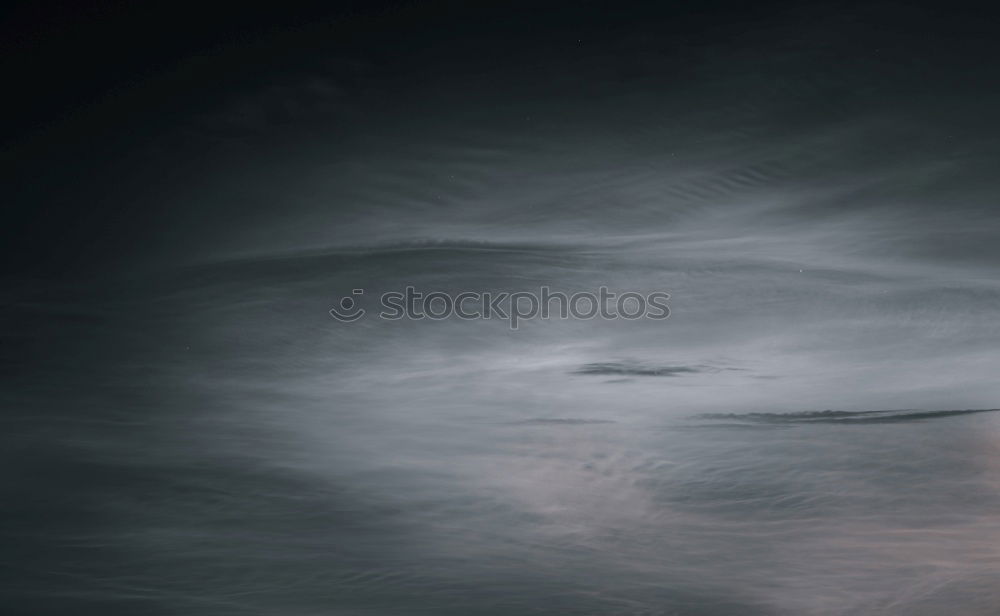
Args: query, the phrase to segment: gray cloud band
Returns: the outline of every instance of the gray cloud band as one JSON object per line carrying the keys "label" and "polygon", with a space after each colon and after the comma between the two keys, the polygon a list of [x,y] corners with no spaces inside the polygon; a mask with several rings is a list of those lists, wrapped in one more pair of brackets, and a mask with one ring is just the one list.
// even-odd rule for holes
{"label": "gray cloud band", "polygon": [[[632,291],[618,293],[610,291],[607,287],[600,287],[597,292],[577,292],[568,294],[542,286],[537,292],[465,291],[454,294],[442,291],[421,292],[410,286],[401,291],[384,292],[379,299],[380,310],[377,317],[387,320],[421,319],[442,320],[454,317],[465,320],[500,319],[508,321],[511,329],[517,329],[522,321],[534,319],[624,319],[628,320],[647,319],[661,320],[670,317],[669,293],[659,291],[644,294]],[[364,289],[353,289],[351,296],[346,296],[328,312],[334,319],[344,322],[353,322],[365,317],[367,310],[359,306],[355,298],[363,297]]]}

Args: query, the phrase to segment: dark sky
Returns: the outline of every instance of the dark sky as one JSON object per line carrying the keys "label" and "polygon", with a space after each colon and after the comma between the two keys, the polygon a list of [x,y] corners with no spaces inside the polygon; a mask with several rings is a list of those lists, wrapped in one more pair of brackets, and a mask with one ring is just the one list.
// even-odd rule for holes
{"label": "dark sky", "polygon": [[[993,615],[1000,600],[999,455],[1000,356],[999,59],[995,20],[983,7],[949,2],[491,2],[223,3],[44,1],[3,5],[2,233],[0,553],[7,611],[28,614],[426,614],[678,614],[693,616]],[[526,319],[516,331],[501,319],[334,320],[328,311],[361,289],[370,309],[381,291],[536,292],[544,285],[558,291],[670,292],[669,320]]]}
{"label": "dark sky", "polygon": [[[751,164],[756,156],[785,157],[799,144],[814,139],[825,178],[790,170],[793,181],[838,183],[875,166],[883,174],[928,160],[963,160],[954,174],[970,196],[957,216],[977,215],[985,176],[998,78],[988,16],[950,4],[702,3],[451,3],[441,2],[277,4],[264,9],[168,3],[41,3],[5,8],[3,45],[8,125],[4,131],[7,270],[54,277],[225,255],[355,244],[376,231],[398,240],[450,236],[441,226],[462,220],[464,236],[503,220],[548,232],[546,224],[567,225],[567,212],[544,202],[534,205],[550,213],[530,220],[514,203],[488,205],[466,197],[428,207],[425,197],[371,196],[371,185],[386,186],[386,175],[403,175],[420,184],[432,172],[415,168],[431,148],[485,142],[496,136],[525,144],[522,166],[586,172],[589,166],[615,167],[681,155],[692,166],[713,158]],[[578,207],[572,217],[584,229],[603,225],[614,204],[607,200]],[[500,182],[517,173],[517,161],[502,160],[485,171]],[[928,248],[946,258],[963,249],[952,241]],[[625,218],[648,225],[627,202]],[[377,224],[388,217],[401,222],[392,230]],[[912,205],[919,218],[928,213],[921,204]],[[827,212],[820,204],[803,216]],[[738,150],[751,141],[758,151]]]}

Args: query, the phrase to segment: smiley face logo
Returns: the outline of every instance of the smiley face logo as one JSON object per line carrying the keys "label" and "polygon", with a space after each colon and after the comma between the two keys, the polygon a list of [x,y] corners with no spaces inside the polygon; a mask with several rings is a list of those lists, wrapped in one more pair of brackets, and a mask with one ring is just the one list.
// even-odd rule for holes
{"label": "smiley face logo", "polygon": [[358,307],[353,296],[358,296],[363,295],[364,289],[354,289],[351,296],[346,296],[341,299],[338,306],[334,306],[329,310],[329,314],[338,321],[347,322],[353,322],[363,317],[366,312],[363,308]]}

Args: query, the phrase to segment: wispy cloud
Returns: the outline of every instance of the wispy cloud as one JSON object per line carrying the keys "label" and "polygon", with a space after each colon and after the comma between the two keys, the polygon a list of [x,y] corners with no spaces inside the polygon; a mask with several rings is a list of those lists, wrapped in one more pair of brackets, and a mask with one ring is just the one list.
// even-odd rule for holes
{"label": "wispy cloud", "polygon": [[743,369],[729,367],[723,368],[706,365],[653,365],[630,361],[608,362],[588,363],[575,370],[573,374],[608,376],[661,377],[674,377],[688,374],[709,373],[724,371],[738,371]]}

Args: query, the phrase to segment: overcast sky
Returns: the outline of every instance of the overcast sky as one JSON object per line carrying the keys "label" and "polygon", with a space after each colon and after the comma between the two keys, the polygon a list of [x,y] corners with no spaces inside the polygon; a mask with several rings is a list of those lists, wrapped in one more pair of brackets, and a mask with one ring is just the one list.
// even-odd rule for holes
{"label": "overcast sky", "polygon": [[[996,427],[987,414],[853,415],[863,411],[992,409],[1000,399],[998,121],[1000,77],[994,20],[947,4],[651,3],[370,3],[231,10],[221,5],[28,3],[8,11],[3,28],[5,98],[11,105],[3,145],[4,369],[12,378],[1,399],[11,411],[11,492],[15,579],[28,607],[69,597],[120,613],[329,613],[330,605],[363,613],[483,614],[486,604],[518,615],[552,600],[570,613],[787,614],[936,614],[956,601],[977,616],[996,606]],[[542,284],[559,291],[668,292],[669,320],[528,320],[513,332],[505,321],[334,321],[326,311],[358,288],[370,304],[383,291],[536,291]],[[707,413],[726,422],[720,432],[683,423]],[[806,431],[844,419],[867,431]]]}

